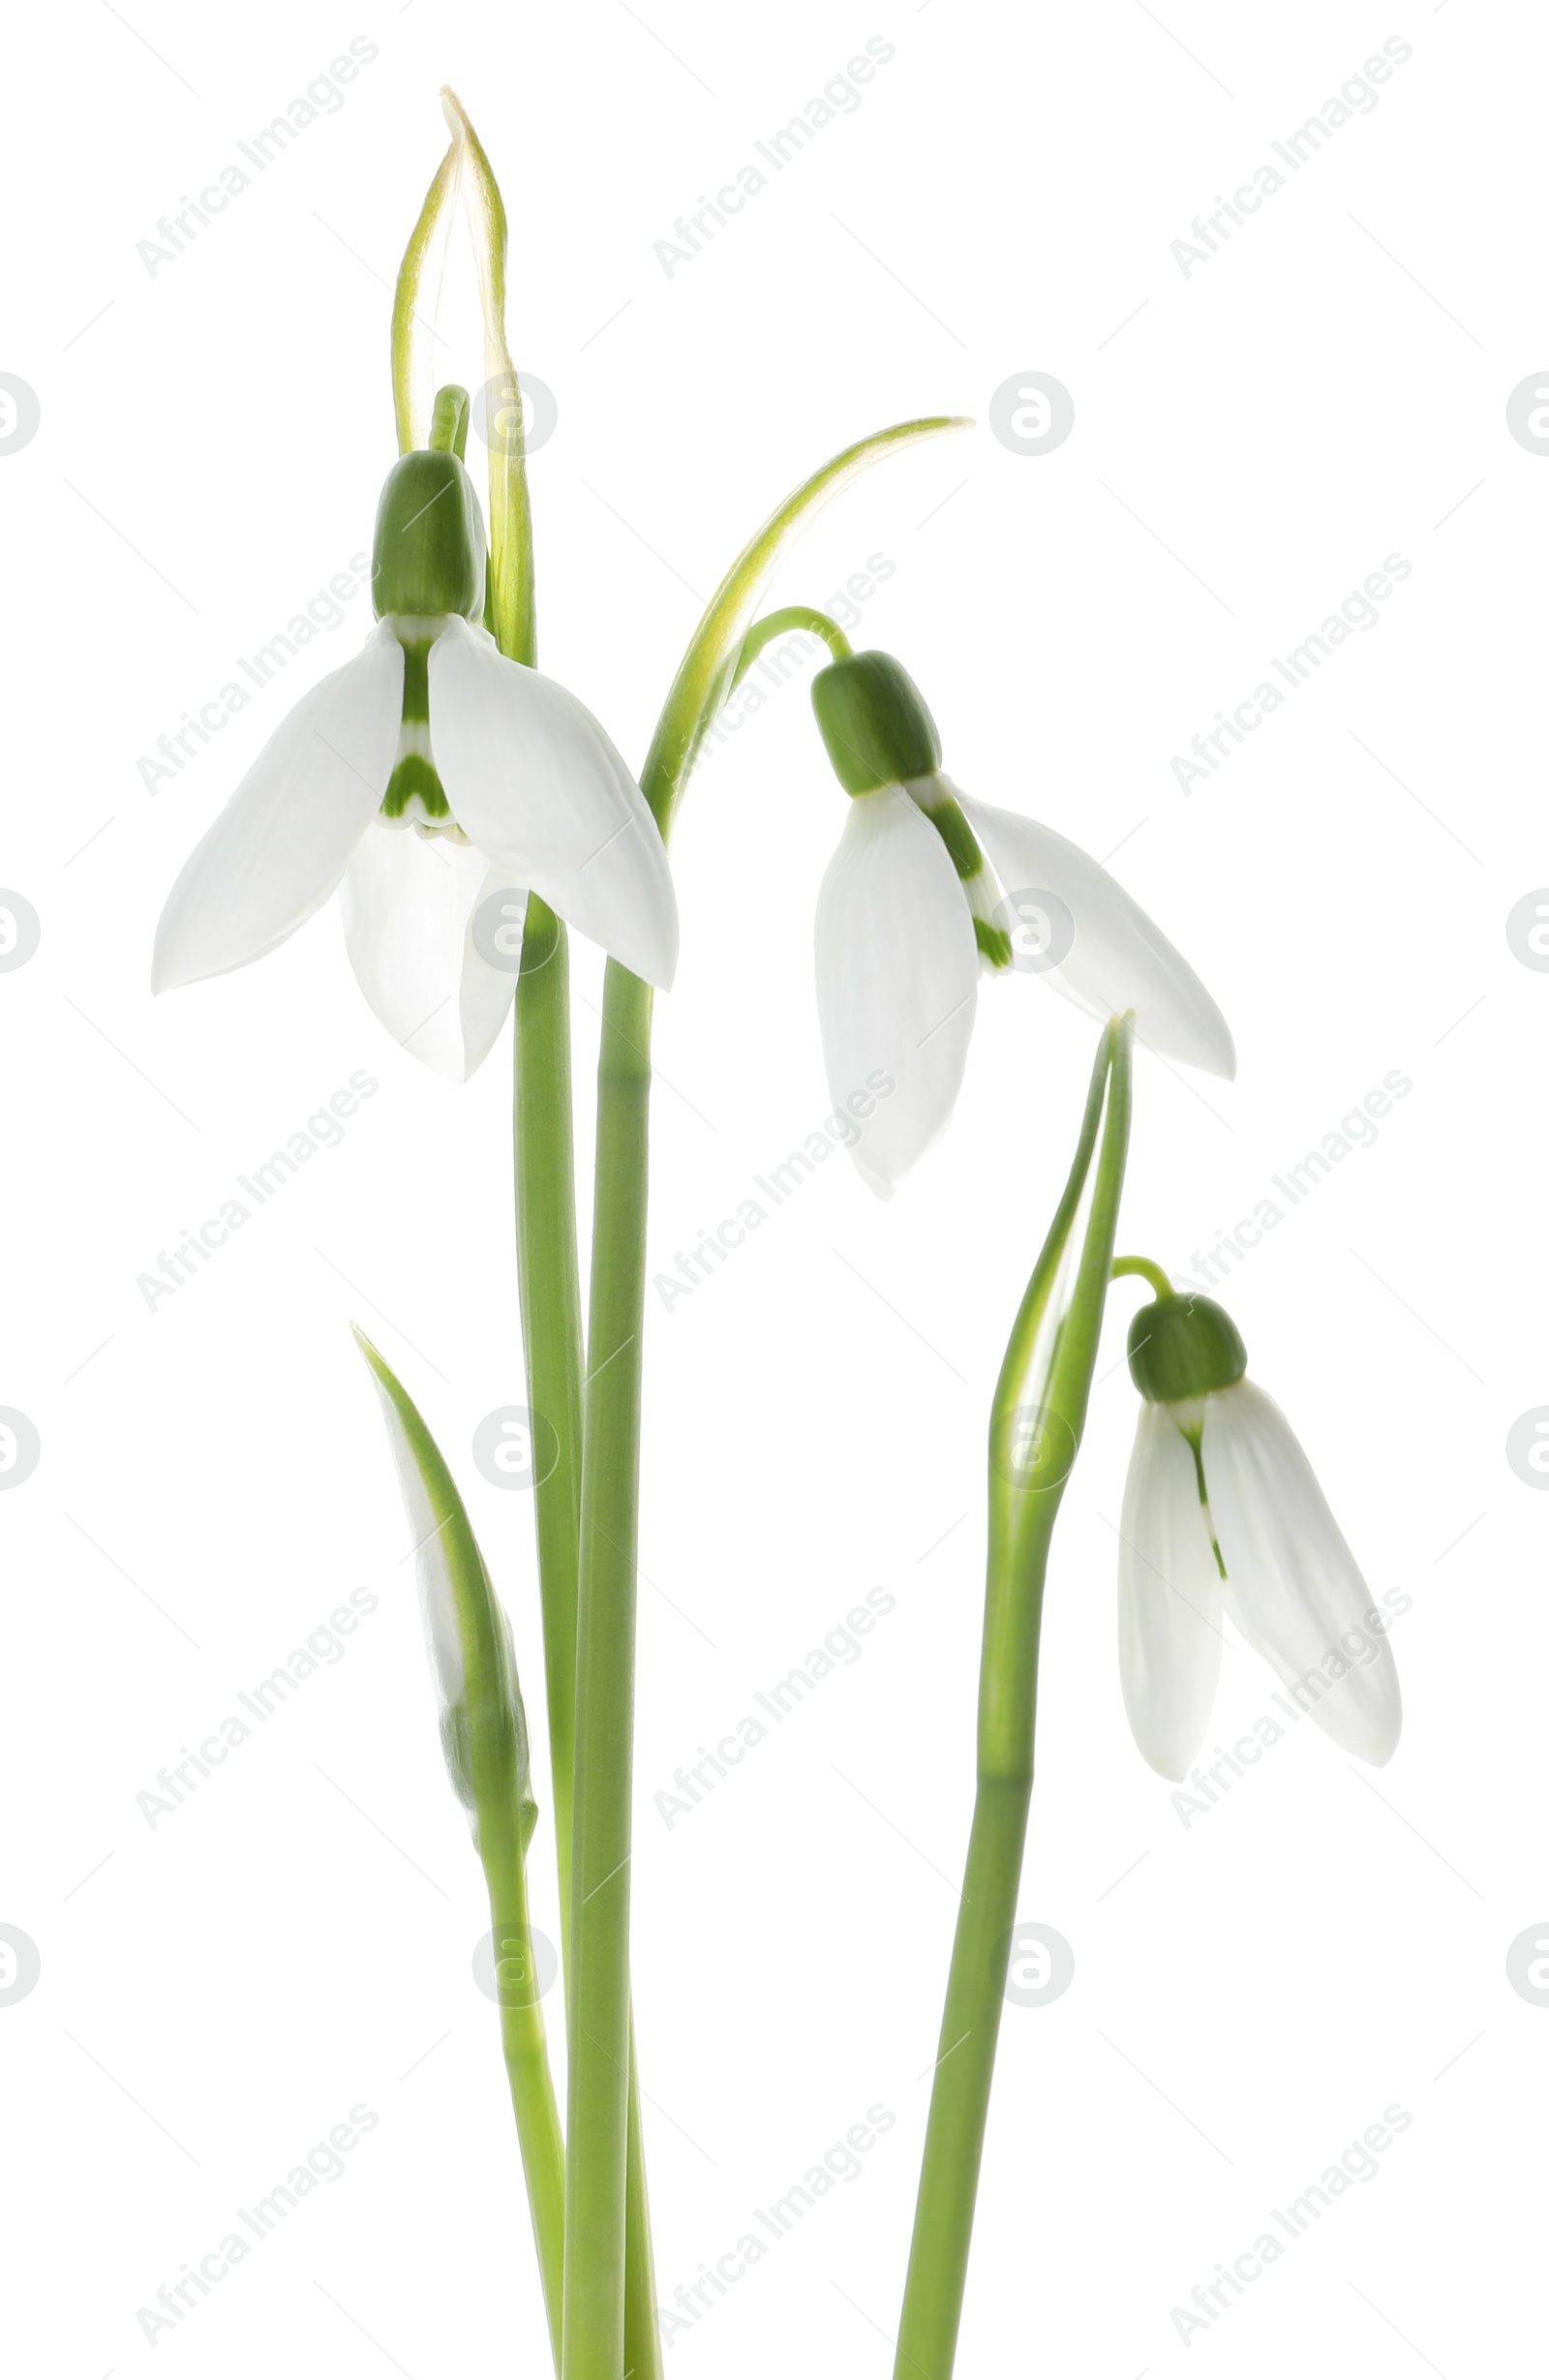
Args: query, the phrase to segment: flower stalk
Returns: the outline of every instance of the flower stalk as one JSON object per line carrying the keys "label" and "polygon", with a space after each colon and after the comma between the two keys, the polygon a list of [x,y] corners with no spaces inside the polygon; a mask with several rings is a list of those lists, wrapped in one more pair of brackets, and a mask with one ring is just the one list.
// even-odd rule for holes
{"label": "flower stalk", "polygon": [[563,2152],[529,1919],[525,1855],[537,1813],[532,1796],[528,1733],[509,1629],[451,1475],[422,1417],[383,1358],[357,1328],[355,1336],[377,1384],[411,1528],[443,1749],[454,1791],[467,1810],[486,1879],[494,1940],[501,2035],[556,2364],[560,2362],[564,2228]]}
{"label": "flower stalk", "polygon": [[623,2357],[630,2032],[628,1965],[639,1445],[652,989],[611,961],[606,973],[600,1062],[581,1529],[569,1981],[565,2343],[562,2380],[618,2380]]}
{"label": "flower stalk", "polygon": [[1112,1020],[1102,1037],[1073,1170],[1013,1329],[994,1397],[989,1433],[989,1541],[979,1706],[977,1787],[959,1914],[950,1966],[896,2352],[896,2380],[951,2380],[963,2298],[978,2183],[1032,1790],[1041,1620],[1048,1555],[1065,1483],[1078,1449],[1096,1359],[1126,1158],[1131,1110],[1131,1020]]}
{"label": "flower stalk", "polygon": [[785,606],[762,618],[747,632],[739,655],[729,691],[735,690],[762,651],[771,643],[787,634],[799,632],[814,636],[827,645],[834,659],[848,659],[852,650],[847,635],[828,614],[807,605]]}
{"label": "flower stalk", "polygon": [[552,1464],[535,1476],[533,1491],[545,1657],[546,1698],[562,1928],[568,1934],[582,1448],[582,1334],[575,1210],[568,947],[564,924],[534,897],[529,900],[515,1005],[513,1146],[518,1273],[529,1407],[547,1452],[552,1432]]}
{"label": "flower stalk", "polygon": [[[600,1053],[584,1445],[568,2036],[574,2047],[568,2073],[564,2380],[615,2380],[628,2367],[623,2288],[629,2138],[627,1977],[636,1566],[653,998],[652,988],[612,959],[606,969]],[[819,507],[872,463],[895,449],[964,424],[939,416],[886,430],[846,449],[791,494],[745,547],[721,583],[684,655],[657,724],[640,788],[665,840],[697,755],[730,687],[761,591],[789,543]]]}

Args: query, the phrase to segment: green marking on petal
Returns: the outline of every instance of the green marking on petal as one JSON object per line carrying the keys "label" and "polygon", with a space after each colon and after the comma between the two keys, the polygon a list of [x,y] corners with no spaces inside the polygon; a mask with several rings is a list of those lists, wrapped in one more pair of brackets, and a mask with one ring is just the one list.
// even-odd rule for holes
{"label": "green marking on petal", "polygon": [[976,942],[980,954],[997,969],[1010,967],[1014,960],[1010,934],[976,915],[973,920]]}
{"label": "green marking on petal", "polygon": [[1190,1447],[1194,1460],[1200,1504],[1204,1518],[1219,1574],[1224,1581],[1228,1573],[1217,1537],[1209,1505],[1202,1456],[1202,1421],[1197,1425],[1179,1430]]}
{"label": "green marking on petal", "polygon": [[957,799],[944,789],[920,804],[945,843],[959,879],[968,884],[985,871],[985,861],[983,852]]}
{"label": "green marking on petal", "polygon": [[426,821],[451,820],[451,809],[431,755],[428,662],[433,637],[401,638],[404,654],[404,684],[398,758],[380,807],[380,816],[394,821],[416,816]]}
{"label": "green marking on petal", "polygon": [[416,752],[408,752],[400,759],[395,767],[380,807],[381,817],[394,820],[406,818],[414,811],[428,819],[451,819],[450,808],[433,762],[426,756]]}

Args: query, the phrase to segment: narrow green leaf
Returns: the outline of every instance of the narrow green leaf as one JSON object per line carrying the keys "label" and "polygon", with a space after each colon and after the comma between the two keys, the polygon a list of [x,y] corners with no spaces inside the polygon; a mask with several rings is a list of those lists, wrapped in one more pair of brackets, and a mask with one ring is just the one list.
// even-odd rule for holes
{"label": "narrow green leaf", "polygon": [[1057,1497],[1072,1467],[1082,1432],[1112,1249],[1130,1126],[1132,1021],[1114,1018],[1106,1028],[1100,1045],[1072,1169],[1012,1331],[996,1388],[991,1420],[991,1514],[1008,1528],[1026,1514],[1028,1498]]}
{"label": "narrow green leaf", "polygon": [[410,1527],[443,1750],[454,1790],[471,1815],[475,1846],[484,1853],[504,1842],[513,1824],[522,1849],[530,1840],[537,1813],[532,1788],[529,1736],[509,1622],[497,1595],[452,1476],[421,1416],[386,1361],[357,1327],[353,1332],[377,1383]]}
{"label": "narrow green leaf", "polygon": [[358,1328],[353,1332],[377,1383],[410,1523],[447,1766],[458,1797],[468,1809],[487,1882],[498,1968],[501,2032],[557,2368],[560,2363],[563,2292],[564,2156],[532,1943],[524,1855],[537,1813],[531,1791],[529,1742],[510,1632],[451,1474],[416,1407],[380,1355]]}
{"label": "narrow green leaf", "polygon": [[684,655],[663,709],[642,775],[641,786],[665,837],[679,797],[730,686],[750,622],[768,580],[794,541],[820,510],[868,466],[903,447],[972,425],[966,417],[935,416],[898,424],[848,446],[792,492],[749,541],[723,578]]}
{"label": "narrow green leaf", "polygon": [[455,194],[457,175],[457,144],[454,138],[434,176],[402,260],[394,291],[390,351],[396,432],[401,455],[425,442],[431,366],[426,347],[434,329],[434,306],[440,286],[450,224],[449,202]]}
{"label": "narrow green leaf", "polygon": [[536,640],[532,515],[526,470],[524,410],[518,376],[507,343],[505,320],[508,229],[503,200],[489,160],[462,105],[449,87],[442,87],[442,105],[453,131],[457,177],[468,201],[484,322],[485,371],[485,433],[489,457],[491,629],[501,652],[528,666],[535,665]]}

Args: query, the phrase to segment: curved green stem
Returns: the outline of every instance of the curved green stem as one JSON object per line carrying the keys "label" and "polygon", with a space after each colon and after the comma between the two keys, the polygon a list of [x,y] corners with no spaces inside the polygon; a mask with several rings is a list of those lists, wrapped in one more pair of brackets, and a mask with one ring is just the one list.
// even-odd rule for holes
{"label": "curved green stem", "polygon": [[611,959],[606,969],[600,1060],[582,1510],[574,1840],[568,2020],[567,2223],[565,2248],[564,2380],[617,2380],[623,2367],[629,2035],[628,1946],[638,1463],[649,1125],[651,988]]}
{"label": "curved green stem", "polygon": [[1155,1292],[1158,1298],[1168,1298],[1176,1295],[1167,1273],[1152,1261],[1140,1256],[1127,1256],[1114,1259],[1110,1271],[1110,1278],[1115,1281],[1124,1276],[1136,1276],[1144,1278]]}
{"label": "curved green stem", "polygon": [[852,649],[845,633],[830,616],[809,606],[794,605],[770,613],[749,630],[742,646],[728,691],[735,690],[759,654],[774,639],[796,631],[816,635],[826,643],[835,660],[851,657]]}
{"label": "curved green stem", "polygon": [[[1130,1115],[1130,1039],[1128,1020],[1108,1026],[1095,1069],[1075,1164],[1012,1333],[994,1400],[990,1431],[990,1524],[979,1709],[977,1791],[937,2056],[896,2352],[894,2380],[949,2380],[954,2365],[1032,1788],[1042,1606],[1048,1550],[1066,1479],[1078,1449],[1095,1364],[1127,1149]],[[1085,1205],[1085,1225],[1079,1265],[1068,1306],[1055,1306],[1064,1255]],[[1028,1470],[1008,1457],[1020,1444],[1029,1410],[1045,1424],[1041,1443],[1053,1450]]]}

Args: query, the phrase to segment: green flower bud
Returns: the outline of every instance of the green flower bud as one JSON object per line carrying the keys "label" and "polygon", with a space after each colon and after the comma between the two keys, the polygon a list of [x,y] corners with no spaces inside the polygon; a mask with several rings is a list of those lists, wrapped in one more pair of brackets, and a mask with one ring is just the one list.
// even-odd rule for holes
{"label": "green flower bud", "polygon": [[866,652],[834,662],[817,674],[810,687],[813,710],[835,773],[848,794],[859,796],[905,779],[926,778],[938,771],[943,753],[935,724],[914,682],[896,661],[881,652]]}
{"label": "green flower bud", "polygon": [[1129,1364],[1134,1384],[1146,1400],[1173,1405],[1229,1388],[1243,1377],[1247,1363],[1245,1346],[1232,1321],[1221,1306],[1203,1297],[1169,1296],[1139,1309],[1133,1318],[1128,1336]]}
{"label": "green flower bud", "polygon": [[485,599],[486,549],[483,523],[473,486],[461,461],[449,451],[414,450],[401,457],[387,477],[379,506],[374,544],[373,601],[377,616],[438,618],[456,614],[474,621],[482,617]]}

